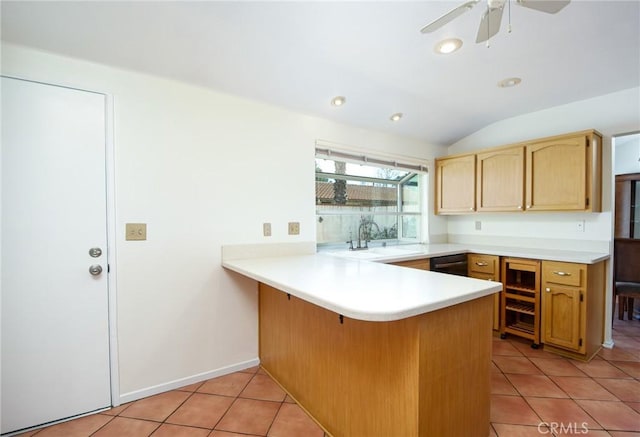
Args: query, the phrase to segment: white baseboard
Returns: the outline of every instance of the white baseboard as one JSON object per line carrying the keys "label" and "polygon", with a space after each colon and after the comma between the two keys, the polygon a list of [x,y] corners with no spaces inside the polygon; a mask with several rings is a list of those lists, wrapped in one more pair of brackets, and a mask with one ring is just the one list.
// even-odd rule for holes
{"label": "white baseboard", "polygon": [[614,347],[614,341],[612,340],[606,340],[602,345],[604,348],[611,349]]}
{"label": "white baseboard", "polygon": [[171,381],[146,388],[126,393],[120,395],[118,405],[113,405],[114,407],[143,398],[161,393],[213,378],[226,375],[232,373],[259,365],[259,358],[254,359],[238,363],[233,365],[210,371]]}

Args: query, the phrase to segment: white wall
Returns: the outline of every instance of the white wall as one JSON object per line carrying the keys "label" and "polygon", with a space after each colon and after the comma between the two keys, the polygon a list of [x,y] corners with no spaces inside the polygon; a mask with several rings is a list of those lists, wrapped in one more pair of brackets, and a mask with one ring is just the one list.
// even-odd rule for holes
{"label": "white wall", "polygon": [[614,147],[615,151],[614,156],[614,175],[625,174],[640,173],[640,133],[626,135],[614,138]]}
{"label": "white wall", "polygon": [[[255,283],[223,270],[219,264],[222,244],[315,241],[314,175],[314,148],[316,138],[420,158],[431,158],[444,154],[446,149],[411,139],[355,128],[186,84],[5,44],[2,48],[2,74],[105,93],[113,97],[116,202],[117,298],[117,330],[121,400],[130,400],[164,390],[179,380],[202,377],[257,357],[257,299]],[[148,223],[148,241],[126,242],[123,235],[126,222]],[[287,221],[300,221],[300,236],[286,236]],[[262,222],[272,222],[273,237],[262,237]],[[444,230],[442,219],[433,220]]]}

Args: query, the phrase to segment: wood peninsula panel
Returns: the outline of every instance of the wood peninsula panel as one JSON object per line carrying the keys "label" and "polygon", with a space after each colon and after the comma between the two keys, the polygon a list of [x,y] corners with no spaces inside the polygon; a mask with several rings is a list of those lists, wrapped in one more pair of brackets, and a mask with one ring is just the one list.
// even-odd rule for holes
{"label": "wood peninsula panel", "polygon": [[493,297],[489,296],[418,316],[391,322],[369,322],[346,318],[266,285],[260,283],[259,294],[260,361],[264,369],[277,381],[333,436],[365,436],[369,437],[458,435],[486,437],[489,426],[491,330]]}

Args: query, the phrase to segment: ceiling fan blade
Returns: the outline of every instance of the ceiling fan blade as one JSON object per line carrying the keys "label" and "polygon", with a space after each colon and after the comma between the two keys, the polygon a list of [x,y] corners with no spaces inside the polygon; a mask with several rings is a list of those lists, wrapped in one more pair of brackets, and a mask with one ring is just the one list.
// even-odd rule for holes
{"label": "ceiling fan blade", "polygon": [[465,12],[473,8],[480,0],[471,0],[453,9],[432,22],[426,25],[421,29],[421,33],[429,33],[435,31],[464,13]]}
{"label": "ceiling fan blade", "polygon": [[570,3],[570,0],[517,0],[518,4],[524,7],[547,13],[554,14],[561,10]]}
{"label": "ceiling fan blade", "polygon": [[503,14],[504,8],[500,6],[499,8],[489,9],[483,14],[479,28],[477,34],[476,43],[480,43],[486,41],[498,33],[501,23],[501,19]]}

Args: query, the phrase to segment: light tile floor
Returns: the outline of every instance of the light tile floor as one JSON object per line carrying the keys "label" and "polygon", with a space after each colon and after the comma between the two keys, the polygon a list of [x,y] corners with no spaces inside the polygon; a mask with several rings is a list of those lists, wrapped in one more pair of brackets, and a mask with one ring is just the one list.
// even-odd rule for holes
{"label": "light tile floor", "polygon": [[588,363],[567,359],[540,349],[530,349],[530,342],[511,337],[503,340],[494,336],[493,347],[491,426],[490,436],[506,437],[552,435],[583,435],[591,437],[609,436],[618,437],[640,436],[640,321],[620,321],[615,317],[613,327],[613,338],[616,345],[613,349],[603,349]]}
{"label": "light tile floor", "polygon": [[[615,317],[613,333],[616,348],[603,350],[588,364],[560,357],[540,349],[531,349],[529,342],[513,337],[502,340],[495,336],[493,343],[492,387],[490,436],[510,437],[575,435],[625,437],[640,436],[640,321],[620,321]],[[323,431],[265,372],[256,367],[132,402],[104,412],[22,434],[26,436],[48,437],[55,436],[68,437],[105,436],[203,437],[260,436],[283,437],[324,437]]]}

